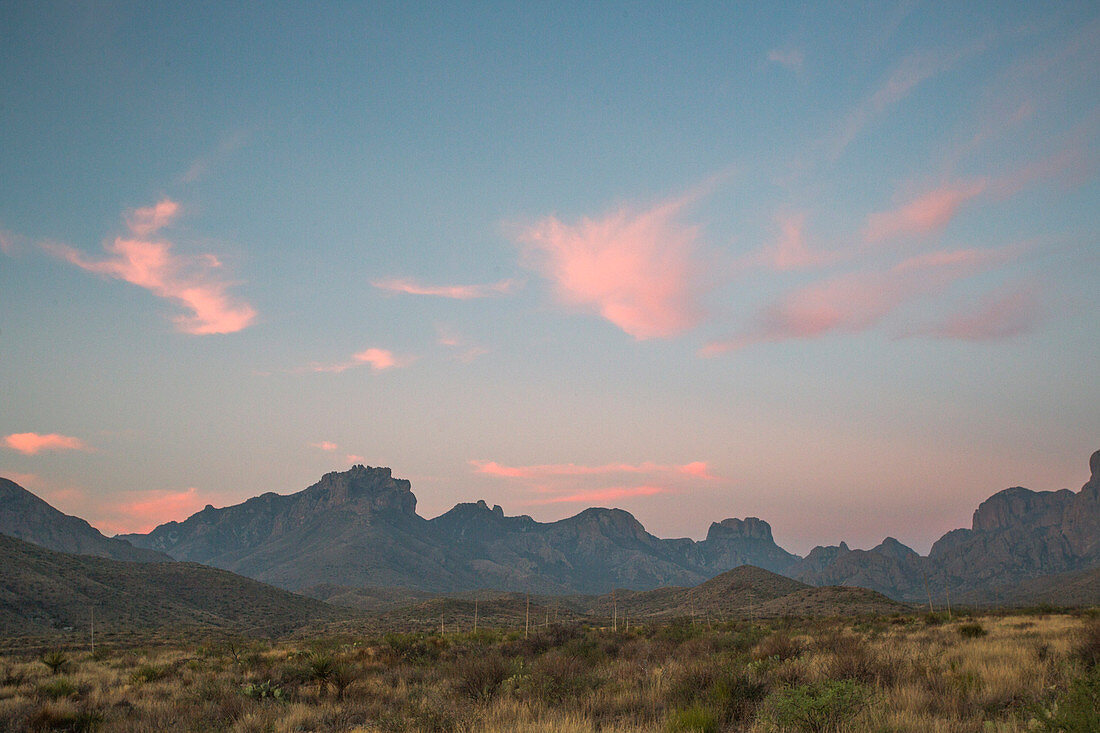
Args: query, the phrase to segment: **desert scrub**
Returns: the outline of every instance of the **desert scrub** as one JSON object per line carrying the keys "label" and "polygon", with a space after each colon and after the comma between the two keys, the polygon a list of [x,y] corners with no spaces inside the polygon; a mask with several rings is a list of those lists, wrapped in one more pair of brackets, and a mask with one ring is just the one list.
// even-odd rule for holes
{"label": "desert scrub", "polygon": [[70,663],[69,657],[63,651],[57,650],[54,650],[44,653],[40,661],[49,668],[52,674],[57,675],[66,669]]}
{"label": "desert scrub", "polygon": [[458,660],[452,665],[451,674],[454,680],[454,686],[457,693],[475,702],[487,702],[496,694],[504,680],[511,676],[513,667],[499,652],[492,651],[480,654],[471,654]]}
{"label": "desert scrub", "polygon": [[769,697],[765,704],[764,716],[782,730],[803,731],[809,733],[824,733],[841,729],[866,706],[870,698],[870,692],[867,687],[851,679],[828,681],[782,689]]}
{"label": "desert scrub", "polygon": [[759,642],[752,650],[752,657],[757,660],[773,658],[777,661],[783,661],[794,658],[803,653],[804,647],[800,642],[793,638],[786,631],[777,631]]}
{"label": "desert scrub", "polygon": [[960,624],[957,629],[957,633],[964,638],[979,638],[987,635],[988,633],[984,627],[980,623],[972,622]]}

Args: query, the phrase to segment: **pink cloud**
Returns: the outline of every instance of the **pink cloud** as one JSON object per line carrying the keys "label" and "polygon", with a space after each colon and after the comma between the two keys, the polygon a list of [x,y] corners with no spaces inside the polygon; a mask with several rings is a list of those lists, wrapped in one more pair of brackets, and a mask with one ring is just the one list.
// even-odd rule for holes
{"label": "pink cloud", "polygon": [[518,288],[517,280],[507,279],[493,283],[469,285],[452,285],[436,286],[420,284],[410,279],[388,279],[390,280],[372,281],[372,285],[377,288],[393,292],[441,297],[462,300],[483,298],[507,294]]}
{"label": "pink cloud", "polygon": [[934,252],[910,258],[885,271],[860,271],[827,279],[794,291],[767,307],[758,315],[756,326],[739,337],[707,344],[699,354],[709,356],[759,343],[818,337],[830,332],[853,333],[864,331],[876,325],[887,315],[908,301],[937,292],[959,279],[970,276],[1008,257],[1009,253],[1003,250],[969,250]]}
{"label": "pink cloud", "polygon": [[137,237],[145,237],[169,225],[175,218],[181,209],[178,203],[166,198],[152,206],[135,209],[126,217],[127,226]]}
{"label": "pink cloud", "polygon": [[0,253],[10,256],[14,255],[16,251],[16,245],[14,237],[6,231],[0,231]]}
{"label": "pink cloud", "polygon": [[806,244],[805,231],[805,214],[783,214],[776,217],[776,224],[779,230],[775,242],[746,257],[742,262],[748,265],[759,265],[779,271],[787,271],[821,266],[835,261],[841,256],[837,253],[813,250]]}
{"label": "pink cloud", "polygon": [[5,445],[10,448],[26,455],[34,455],[42,451],[53,451],[74,450],[89,451],[90,449],[81,439],[58,434],[40,434],[29,432],[12,434],[5,436],[4,441]]}
{"label": "pink cloud", "polygon": [[957,213],[961,205],[981,194],[986,189],[986,181],[982,179],[942,186],[926,193],[895,209],[869,215],[863,233],[866,242],[875,242],[900,236],[919,235],[942,230]]}
{"label": "pink cloud", "polygon": [[[44,249],[87,271],[122,280],[143,288],[160,297],[173,301],[192,313],[173,319],[182,332],[197,335],[233,333],[248,327],[258,314],[250,305],[228,295],[230,283],[219,278],[216,272],[222,265],[216,256],[209,254],[189,256],[173,254],[171,243],[119,237],[104,247],[112,257],[102,260],[92,260],[75,248],[53,243],[43,243]],[[152,207],[136,210],[127,220],[135,234],[154,231],[167,223],[179,208],[174,202],[165,200]]]}
{"label": "pink cloud", "polygon": [[938,323],[910,334],[930,336],[935,338],[984,341],[1005,339],[1031,332],[1044,316],[1043,309],[1033,288],[1029,287],[1001,288],[989,294],[979,303],[976,309],[958,312]]}
{"label": "pink cloud", "polygon": [[675,336],[697,325],[702,317],[702,310],[697,301],[701,269],[694,257],[699,231],[697,226],[681,224],[676,219],[696,195],[661,203],[648,211],[634,212],[624,208],[610,213],[597,220],[585,218],[575,225],[566,224],[551,215],[521,232],[518,239],[524,244],[524,261],[553,283],[559,299],[564,303],[592,309],[630,335],[640,340]]}
{"label": "pink cloud", "polygon": [[578,492],[568,495],[532,500],[527,504],[540,505],[562,503],[580,503],[607,502],[629,497],[648,496],[665,493],[670,493],[670,489],[663,487],[649,485],[633,487],[615,487]]}
{"label": "pink cloud", "polygon": [[521,466],[506,466],[493,461],[470,460],[469,462],[478,473],[507,478],[540,479],[549,477],[601,475],[620,473],[639,473],[646,474],[669,473],[710,480],[716,478],[708,473],[706,462],[696,462],[680,465],[659,464],[647,461],[640,464],[627,464],[623,463],[592,466],[573,464],[548,464]]}
{"label": "pink cloud", "polygon": [[372,347],[352,355],[351,360],[330,364],[315,363],[309,366],[306,371],[322,373],[341,373],[349,369],[364,366],[369,366],[375,372],[406,366],[414,360],[412,357],[399,357],[389,350]]}
{"label": "pink cloud", "polygon": [[310,446],[317,448],[323,451],[330,452],[338,450],[338,445],[332,442],[326,441],[322,441],[317,443],[311,443]]}
{"label": "pink cloud", "polygon": [[345,457],[346,462],[353,464],[362,463],[366,460],[363,456],[355,454],[347,454]]}

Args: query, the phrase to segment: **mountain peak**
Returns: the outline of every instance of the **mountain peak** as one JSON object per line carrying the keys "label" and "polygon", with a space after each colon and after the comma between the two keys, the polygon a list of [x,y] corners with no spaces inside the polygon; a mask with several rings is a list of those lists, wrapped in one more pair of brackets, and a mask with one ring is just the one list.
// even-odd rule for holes
{"label": "mountain peak", "polygon": [[313,496],[331,506],[349,505],[359,506],[365,510],[375,512],[391,510],[407,514],[415,513],[416,500],[408,480],[393,478],[391,469],[387,467],[372,467],[356,464],[344,472],[330,472],[323,475],[320,481],[306,489],[303,493]]}
{"label": "mountain peak", "polygon": [[769,542],[773,541],[771,528],[768,522],[756,517],[746,517],[745,519],[729,518],[711,524],[707,536],[707,540],[722,538],[722,539],[735,538],[762,540]]}

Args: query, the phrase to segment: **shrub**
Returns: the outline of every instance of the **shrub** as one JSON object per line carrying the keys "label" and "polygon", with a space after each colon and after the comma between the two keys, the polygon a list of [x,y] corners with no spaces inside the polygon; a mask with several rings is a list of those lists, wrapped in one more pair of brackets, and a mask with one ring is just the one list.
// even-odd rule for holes
{"label": "shrub", "polygon": [[719,717],[712,711],[700,704],[696,703],[688,707],[674,710],[669,716],[666,727],[670,733],[690,732],[695,733],[717,733],[720,729]]}
{"label": "shrub", "polygon": [[36,688],[36,692],[39,696],[53,700],[69,697],[75,697],[78,693],[78,689],[68,678],[58,677],[40,685]]}
{"label": "shrub", "polygon": [[69,658],[63,651],[57,650],[46,652],[41,658],[42,663],[46,665],[54,675],[60,674],[69,664]]}
{"label": "shrub", "polygon": [[163,667],[159,667],[152,664],[143,664],[131,674],[131,681],[136,684],[148,683],[160,680],[167,676],[167,670]]}
{"label": "shrub", "polygon": [[1079,633],[1074,656],[1085,665],[1088,670],[1100,666],[1100,619],[1092,618],[1086,622],[1085,626]]}
{"label": "shrub", "polygon": [[958,634],[965,638],[978,638],[988,635],[986,629],[979,623],[973,622],[975,623],[964,623],[959,625],[957,629]]}
{"label": "shrub", "polygon": [[453,668],[456,691],[477,702],[483,702],[492,698],[502,683],[510,675],[510,666],[499,653],[487,653],[465,657],[458,661]]}
{"label": "shrub", "polygon": [[869,692],[864,686],[853,680],[830,680],[820,683],[787,688],[772,697],[767,707],[768,714],[781,729],[819,733],[840,729],[863,708],[869,697]]}
{"label": "shrub", "polygon": [[794,658],[802,654],[804,650],[802,644],[783,631],[779,631],[772,634],[761,641],[753,648],[752,657],[758,660],[769,658],[776,658],[779,662]]}
{"label": "shrub", "polygon": [[1046,730],[1059,733],[1091,733],[1100,730],[1100,670],[1094,669],[1091,673],[1074,681],[1068,690],[1059,697],[1050,711],[1042,711],[1039,717]]}
{"label": "shrub", "polygon": [[888,684],[893,681],[896,675],[896,669],[875,653],[859,636],[837,633],[826,637],[818,645],[824,651],[831,652],[832,656],[828,663],[829,676],[838,679],[848,679],[866,683],[878,681]]}
{"label": "shrub", "polygon": [[283,703],[286,699],[286,694],[283,689],[270,680],[266,680],[260,683],[251,683],[243,686],[242,691],[246,696],[256,700],[272,700]]}
{"label": "shrub", "polygon": [[89,733],[95,730],[102,724],[104,717],[98,710],[84,707],[76,709],[58,709],[48,706],[40,706],[31,713],[27,720],[27,725],[30,730],[37,731],[64,731],[74,733]]}

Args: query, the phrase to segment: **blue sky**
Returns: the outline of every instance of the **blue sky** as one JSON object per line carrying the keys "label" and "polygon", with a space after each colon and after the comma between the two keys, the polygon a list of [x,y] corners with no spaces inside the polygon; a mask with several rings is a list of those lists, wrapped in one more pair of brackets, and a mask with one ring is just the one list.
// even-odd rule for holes
{"label": "blue sky", "polygon": [[1100,11],[1091,3],[797,5],[645,4],[287,4],[258,11],[244,4],[8,3],[0,9],[0,390],[0,472],[110,532],[136,529],[270,490],[289,493],[354,462],[388,466],[410,479],[426,516],[478,497],[548,521],[593,505],[623,506],[660,536],[702,536],[711,521],[754,514],[770,521],[781,544],[796,551],[841,540],[866,547],[891,534],[923,551],[945,530],[966,525],[977,502],[1007,485],[1078,489],[1100,433],[1097,378],[1100,83]]}

